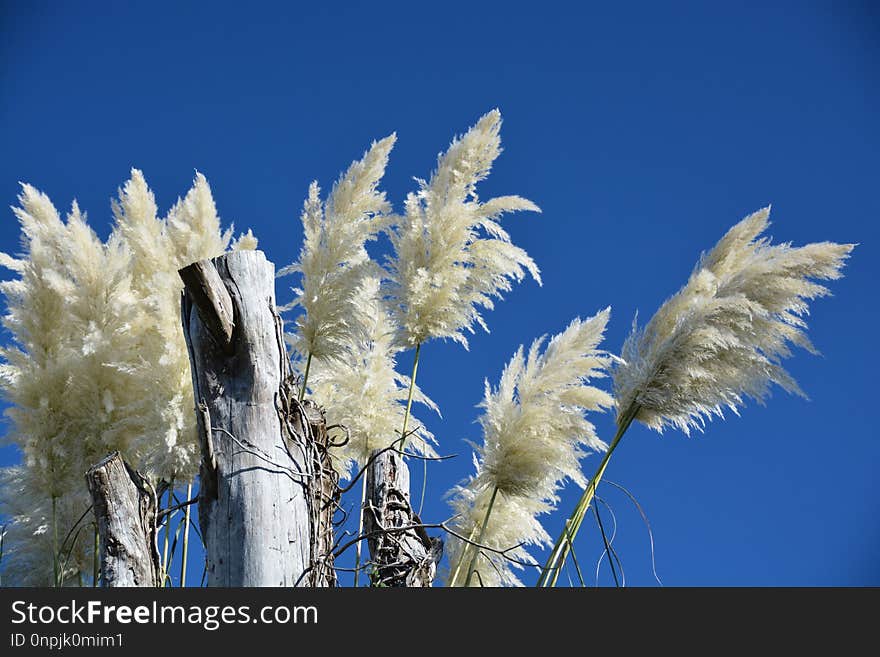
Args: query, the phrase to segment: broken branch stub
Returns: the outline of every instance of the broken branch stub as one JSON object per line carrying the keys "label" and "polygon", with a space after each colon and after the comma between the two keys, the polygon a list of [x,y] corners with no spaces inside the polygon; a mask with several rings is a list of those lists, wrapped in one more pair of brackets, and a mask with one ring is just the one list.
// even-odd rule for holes
{"label": "broken branch stub", "polygon": [[85,477],[92,499],[99,537],[100,571],[101,587],[153,587],[159,585],[159,554],[156,543],[156,493],[149,481],[124,462],[118,451],[114,452],[90,468]]}
{"label": "broken branch stub", "polygon": [[436,574],[436,566],[442,555],[443,544],[441,539],[428,536],[424,528],[411,526],[423,524],[410,505],[410,480],[409,469],[401,453],[394,450],[378,451],[372,452],[365,476],[367,491],[364,513],[364,531],[367,536],[372,565],[372,585],[380,587],[430,587]]}

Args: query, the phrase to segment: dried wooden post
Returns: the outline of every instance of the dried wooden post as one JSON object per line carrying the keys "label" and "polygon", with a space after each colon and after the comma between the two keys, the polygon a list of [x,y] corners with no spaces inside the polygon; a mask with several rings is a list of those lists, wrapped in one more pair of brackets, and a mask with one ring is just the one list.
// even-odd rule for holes
{"label": "dried wooden post", "polygon": [[366,473],[367,499],[364,511],[364,528],[374,569],[372,586],[393,587],[430,587],[436,574],[436,565],[442,555],[442,539],[429,537],[423,527],[394,531],[399,528],[420,525],[421,521],[410,505],[410,479],[409,470],[401,454],[395,450],[373,451]]}
{"label": "dried wooden post", "polygon": [[[306,436],[306,443],[310,453],[311,471],[313,475],[309,482],[311,519],[311,542],[312,548],[311,569],[308,574],[308,585],[316,587],[333,587],[337,585],[333,554],[334,540],[333,518],[339,502],[340,490],[338,485],[339,475],[332,466],[329,453],[330,441],[324,412],[318,405],[309,400],[300,403],[293,398],[291,418],[293,433]],[[296,394],[294,388],[290,394]]]}
{"label": "dried wooden post", "polygon": [[199,518],[205,544],[209,585],[233,587],[260,586],[288,586],[305,584],[311,556],[309,492],[310,462],[303,434],[289,431],[289,374],[280,318],[275,307],[274,268],[261,251],[237,251],[213,259],[197,262],[179,271],[185,287],[182,303],[182,320],[190,357],[202,450]]}
{"label": "dried wooden post", "polygon": [[93,507],[99,533],[100,579],[102,587],[153,587],[159,585],[159,554],[156,542],[156,513],[157,503],[155,491],[147,480],[123,461],[118,451],[114,452],[90,468],[86,474],[86,481],[92,497]]}

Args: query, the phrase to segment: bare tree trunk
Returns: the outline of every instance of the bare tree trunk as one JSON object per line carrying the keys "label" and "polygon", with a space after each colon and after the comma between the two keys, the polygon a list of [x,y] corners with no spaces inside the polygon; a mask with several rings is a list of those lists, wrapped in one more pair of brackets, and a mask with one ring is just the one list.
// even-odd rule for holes
{"label": "bare tree trunk", "polygon": [[258,586],[289,586],[305,584],[312,556],[310,510],[311,463],[304,434],[291,429],[291,378],[274,292],[274,267],[260,251],[237,251],[209,260],[199,261],[179,271],[185,287],[182,303],[182,321],[190,355],[202,451],[199,517],[205,543],[209,585],[233,587]]}
{"label": "bare tree trunk", "polygon": [[123,461],[118,451],[114,452],[90,468],[86,474],[86,481],[92,497],[94,512],[99,532],[100,578],[102,587],[153,587],[159,585],[159,555],[156,543],[156,513],[157,503],[155,491],[147,480]]}
{"label": "bare tree trunk", "polygon": [[[442,555],[442,539],[429,537],[423,528],[412,526],[423,524],[410,505],[410,479],[409,470],[401,454],[393,450],[383,451],[374,451],[366,473],[367,499],[364,511],[364,527],[374,568],[372,586],[393,587],[430,587],[436,574],[436,565]],[[398,528],[411,527],[405,531]]]}

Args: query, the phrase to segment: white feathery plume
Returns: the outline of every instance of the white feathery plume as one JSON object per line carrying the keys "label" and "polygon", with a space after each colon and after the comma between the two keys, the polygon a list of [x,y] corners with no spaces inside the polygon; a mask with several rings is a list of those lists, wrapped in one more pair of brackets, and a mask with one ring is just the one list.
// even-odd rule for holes
{"label": "white feathery plume", "polygon": [[252,230],[248,229],[247,233],[240,234],[238,238],[231,244],[230,249],[233,251],[258,250],[258,239],[253,234]]}
{"label": "white feathery plume", "polygon": [[[193,262],[221,255],[228,245],[233,230],[222,231],[208,181],[198,172],[184,200],[178,200],[165,219],[158,218],[155,200],[140,170],[133,169],[129,180],[119,192],[119,200],[113,203],[115,221],[114,232],[131,253],[134,291],[139,300],[139,311],[131,318],[130,329],[139,339],[140,359],[136,375],[141,384],[140,407],[129,411],[128,422],[140,420],[143,428],[132,453],[126,453],[148,476],[180,481],[189,480],[197,470],[200,452],[195,432],[194,405],[188,352],[181,331],[179,308],[182,285],[177,270]],[[253,238],[250,231],[240,238],[246,241]]]}
{"label": "white feathery plume", "polygon": [[[18,518],[32,517],[31,527],[44,527],[53,514],[55,519],[48,531],[24,531],[25,545],[9,544],[16,553],[52,554],[53,548],[89,505],[88,494],[81,477],[89,465],[113,449],[127,449],[138,435],[138,428],[125,420],[132,406],[138,404],[139,388],[132,373],[139,359],[137,338],[128,330],[130,319],[138,313],[137,300],[131,289],[131,258],[116,238],[104,245],[88,227],[76,204],[63,222],[47,197],[29,185],[23,185],[16,212],[22,227],[24,257],[1,256],[0,262],[17,273],[19,279],[1,283],[8,310],[3,322],[15,342],[0,351],[3,361],[0,387],[10,406],[6,412],[13,426],[4,439],[17,445],[23,454],[23,467],[3,475],[4,486],[0,493],[2,511]],[[12,582],[52,583],[52,559],[31,573],[27,556],[23,561],[13,558],[8,571]],[[63,580],[86,565],[74,560],[60,574]],[[91,550],[76,545],[72,554],[83,556]],[[10,528],[13,537],[20,531]]]}
{"label": "white feathery plume", "polygon": [[[132,169],[130,178],[119,191],[117,200],[112,203],[115,221],[113,234],[123,241],[132,256],[133,286],[140,300],[139,311],[131,319],[131,330],[139,335],[139,351],[142,358],[133,368],[141,387],[140,405],[127,420],[142,419],[143,433],[136,438],[138,466],[152,477],[188,479],[197,469],[199,450],[196,439],[188,356],[181,332],[179,314],[179,296],[182,286],[177,272],[190,247],[174,241],[166,221],[159,218],[154,197],[141,171]],[[192,229],[184,227],[184,219],[179,212],[174,236],[177,240],[191,238]],[[196,255],[199,244],[205,241],[203,237],[194,241],[192,256]],[[136,455],[124,451],[126,458],[132,460]]]}
{"label": "white feathery plume", "polygon": [[[179,296],[182,285],[176,271],[190,261],[218,255],[229,241],[221,232],[207,182],[198,175],[192,190],[165,221],[157,218],[155,201],[141,173],[135,169],[113,205],[116,223],[108,241],[104,244],[87,225],[76,204],[63,222],[47,196],[24,184],[16,212],[22,228],[22,255],[16,258],[0,253],[0,264],[16,272],[18,278],[0,283],[8,307],[3,322],[14,338],[11,345],[0,350],[0,388],[11,405],[7,412],[14,425],[5,438],[23,450],[23,466],[2,471],[0,493],[2,511],[19,519],[9,534],[25,542],[7,541],[7,546],[16,554],[50,555],[37,570],[27,557],[13,557],[7,570],[13,582],[51,583],[54,532],[60,541],[88,506],[88,493],[81,478],[88,467],[113,450],[120,450],[129,462],[153,479],[187,479],[195,473],[199,453],[195,430],[189,361],[180,327]],[[62,579],[91,570],[91,542],[81,531]],[[30,527],[44,528],[50,522],[50,531],[30,531]],[[55,522],[51,523],[51,506],[55,506]]]}
{"label": "white feathery plume", "polygon": [[[312,393],[325,409],[329,425],[344,424],[349,432],[349,440],[344,446],[331,450],[337,471],[344,477],[349,477],[352,465],[363,467],[371,451],[388,447],[398,439],[405,411],[409,379],[395,371],[396,355],[400,349],[394,342],[395,328],[387,309],[381,300],[379,278],[366,276],[353,302],[358,310],[356,318],[362,325],[354,334],[358,337],[332,359],[321,359],[310,380]],[[407,443],[417,452],[430,457],[435,456],[433,434],[418,422]],[[437,406],[416,387],[414,399],[438,413]]]}
{"label": "white feathery plume", "polygon": [[[33,478],[29,475],[25,466],[0,467],[0,503],[6,520],[1,568],[4,586],[44,587],[53,585],[53,545],[52,502],[45,490],[35,489]],[[69,528],[83,513],[91,502],[86,490],[85,494],[65,495],[55,500],[57,518],[68,525],[60,525],[57,541],[62,558],[59,568],[59,579],[62,585],[79,585],[79,575],[92,560],[91,518],[80,524],[81,531],[69,532]]]}
{"label": "white feathery plume", "polygon": [[658,431],[673,425],[688,434],[692,428],[701,429],[715,415],[722,417],[724,407],[736,413],[748,396],[762,404],[774,382],[789,392],[803,394],[780,362],[790,355],[790,343],[816,352],[804,332],[809,300],[829,294],[829,290],[815,281],[839,278],[845,261],[855,245],[824,242],[794,248],[788,243],[773,245],[762,235],[768,227],[769,207],[756,212],[734,225],[709,253],[702,256],[685,286],[665,302],[642,330],[635,326],[624,344],[621,364],[614,369],[613,380],[618,410],[617,431],[601,463],[558,538],[539,579],[539,586],[555,585],[571,545],[590,506],[609,459],[634,419]]}
{"label": "white feathery plume", "polygon": [[203,259],[216,257],[223,254],[227,249],[234,231],[233,227],[221,233],[221,224],[210,187],[204,175],[197,171],[192,187],[182,200],[178,199],[177,203],[171,208],[165,221],[169,238],[173,246],[177,262],[182,263],[181,267]]}
{"label": "white feathery plume", "polygon": [[635,327],[623,346],[623,364],[614,371],[614,388],[621,411],[638,404],[635,419],[660,432],[666,426],[674,426],[687,433],[694,428],[701,429],[713,415],[721,416],[725,407],[736,413],[747,396],[763,403],[773,382],[789,392],[803,394],[780,362],[791,355],[789,345],[796,345],[816,353],[805,333],[808,301],[829,294],[829,289],[815,281],[836,279],[854,245],[822,242],[794,248],[788,243],[773,245],[763,234],[768,227],[769,207],[750,215],[731,228],[712,250],[701,258],[685,286],[662,305],[644,329]]}
{"label": "white feathery plume", "polygon": [[384,194],[378,187],[397,136],[393,134],[372,144],[362,159],[354,162],[335,184],[325,204],[321,200],[317,182],[311,184],[301,217],[304,233],[303,244],[298,261],[279,270],[278,276],[296,272],[301,273],[301,288],[295,288],[296,299],[284,309],[300,306],[305,312],[298,317],[296,334],[287,338],[302,358],[335,358],[347,345],[362,339],[356,334],[359,327],[356,317],[359,311],[356,300],[362,279],[377,269],[365,250],[366,242],[376,239],[379,232],[387,227],[389,206]]}
{"label": "white feathery plume", "polygon": [[87,225],[75,202],[64,223],[47,197],[29,185],[24,185],[19,199],[22,207],[14,209],[22,225],[24,257],[16,259],[3,254],[2,264],[19,274],[18,280],[5,281],[0,288],[6,297],[7,311],[3,324],[15,339],[12,346],[0,350],[4,362],[0,384],[11,406],[7,411],[15,426],[8,436],[18,444],[44,490],[55,497],[63,493],[69,475],[79,482],[83,472],[76,457],[84,449],[98,449],[102,444],[120,441],[127,445],[132,436],[119,425],[114,412],[133,400],[130,368],[139,360],[137,339],[129,333],[130,318],[138,313],[137,300],[131,288],[131,258],[117,238],[104,245]]}
{"label": "white feathery plume", "polygon": [[[609,308],[588,319],[576,319],[561,333],[553,337],[542,351],[546,339],[535,340],[526,354],[521,346],[506,367],[497,388],[493,390],[487,382],[480,421],[484,437],[475,457],[476,473],[465,484],[454,489],[452,505],[458,515],[452,524],[458,533],[498,550],[521,546],[548,544],[550,539],[534,516],[554,509],[559,487],[569,478],[582,487],[587,484],[579,463],[589,450],[604,451],[608,446],[598,438],[585,413],[601,411],[614,405],[610,394],[588,384],[594,379],[604,377],[613,357],[597,349],[610,316]],[[519,584],[511,569],[515,565],[503,556],[483,551],[477,564],[481,583],[488,586]],[[467,577],[469,554],[473,552],[463,541],[453,538],[448,548],[450,564],[462,562],[450,576],[460,585]],[[534,562],[521,547],[507,554],[519,561]],[[485,521],[491,505],[491,516]]]}
{"label": "white feathery plume", "polygon": [[447,152],[439,156],[437,168],[429,182],[420,181],[420,190],[407,196],[404,213],[391,235],[395,255],[389,262],[391,282],[389,291],[395,319],[401,327],[401,340],[407,348],[415,347],[432,338],[449,338],[468,347],[464,331],[473,332],[474,323],[486,328],[478,308],[493,308],[493,300],[511,289],[511,280],[521,281],[527,271],[540,284],[540,270],[524,250],[514,245],[497,220],[503,213],[524,210],[541,212],[533,202],[517,196],[503,196],[481,203],[476,195],[476,184],[488,176],[493,162],[500,153],[500,111],[494,110],[485,115],[462,138],[454,140]]}

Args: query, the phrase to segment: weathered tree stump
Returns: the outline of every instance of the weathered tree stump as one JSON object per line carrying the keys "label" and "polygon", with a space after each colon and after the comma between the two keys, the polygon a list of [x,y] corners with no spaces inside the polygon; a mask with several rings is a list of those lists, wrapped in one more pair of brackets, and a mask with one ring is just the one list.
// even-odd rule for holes
{"label": "weathered tree stump", "polygon": [[373,451],[365,476],[367,490],[364,514],[364,528],[373,565],[372,585],[380,587],[430,587],[436,574],[436,565],[442,555],[442,540],[428,536],[424,528],[414,526],[423,524],[410,505],[410,479],[409,470],[401,454],[396,450]]}
{"label": "weathered tree stump", "polygon": [[93,507],[99,533],[100,579],[102,587],[158,587],[160,575],[159,554],[156,544],[156,515],[157,503],[155,490],[146,479],[124,462],[118,451],[114,452],[90,468],[86,474],[86,481],[92,497]]}
{"label": "weathered tree stump", "polygon": [[311,461],[304,434],[292,431],[289,363],[283,341],[282,324],[275,305],[274,267],[261,252],[244,250],[195,263],[179,271],[185,287],[182,303],[182,320],[190,357],[202,451],[199,517],[206,549],[208,585],[229,587],[305,585],[312,555],[310,511]]}

